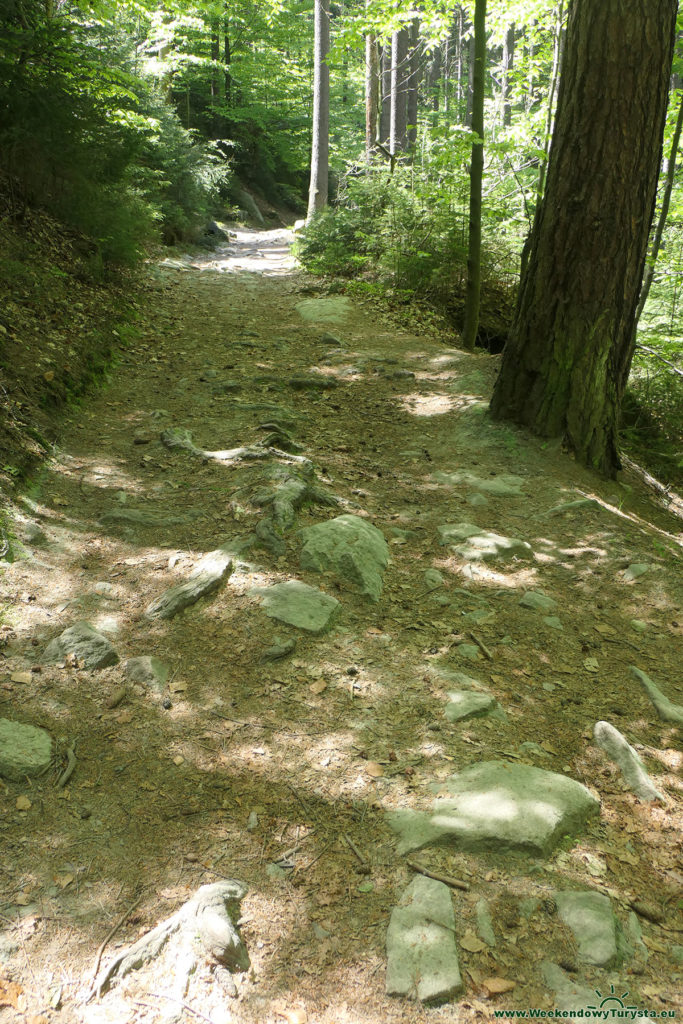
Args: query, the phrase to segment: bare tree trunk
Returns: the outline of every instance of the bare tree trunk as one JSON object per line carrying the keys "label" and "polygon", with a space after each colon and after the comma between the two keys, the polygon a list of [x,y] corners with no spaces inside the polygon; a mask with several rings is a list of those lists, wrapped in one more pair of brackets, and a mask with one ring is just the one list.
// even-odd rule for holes
{"label": "bare tree trunk", "polygon": [[645,268],[641,290],[635,317],[637,327],[650,290],[657,258],[668,214],[674,181],[677,156],[683,124],[683,98],[681,98],[667,167],[660,212]]}
{"label": "bare tree trunk", "polygon": [[431,61],[429,65],[428,78],[428,89],[431,102],[431,107],[434,112],[438,112],[439,108],[439,84],[442,71],[442,63],[443,55],[441,47],[436,47],[433,52]]}
{"label": "bare tree trunk", "polygon": [[470,36],[468,43],[468,56],[469,60],[468,67],[468,80],[465,125],[468,127],[474,127],[472,122],[473,116],[474,86],[476,59],[476,50],[475,33]]}
{"label": "bare tree trunk", "polygon": [[385,42],[382,48],[382,63],[381,82],[382,90],[380,116],[379,141],[383,146],[388,147],[389,143],[391,118],[391,43]]}
{"label": "bare tree trunk", "polygon": [[407,149],[407,137],[406,133],[407,119],[407,102],[406,79],[408,40],[406,29],[393,32],[391,52],[391,94],[389,151],[392,156]]}
{"label": "bare tree trunk", "polygon": [[225,0],[224,9],[225,13],[223,22],[224,36],[224,94],[225,104],[227,108],[231,108],[232,102],[231,51],[230,32],[230,22],[228,10],[228,0]]}
{"label": "bare tree trunk", "polygon": [[501,96],[502,106],[502,121],[503,127],[508,127],[511,123],[510,82],[510,75],[514,65],[515,29],[514,22],[508,28],[506,32],[503,49],[502,70]]}
{"label": "bare tree trunk", "polygon": [[313,115],[311,168],[307,222],[327,204],[328,194],[329,126],[329,71],[326,59],[329,49],[329,36],[330,32],[328,0],[315,0]]}
{"label": "bare tree trunk", "polygon": [[581,462],[609,476],[618,469],[617,435],[619,412],[635,345],[635,316],[655,203],[677,14],[677,0],[573,0],[569,15],[564,59],[545,192],[533,229],[529,259],[521,281],[514,320],[491,403],[492,415],[516,421],[544,437],[563,437]]}
{"label": "bare tree trunk", "polygon": [[474,53],[472,83],[473,90],[471,127],[476,136],[472,146],[470,177],[470,204],[469,221],[468,270],[462,343],[467,350],[474,350],[479,321],[481,270],[481,232],[482,186],[484,154],[483,140],[484,132],[484,102],[486,51],[486,0],[476,0],[474,18]]}
{"label": "bare tree trunk", "polygon": [[420,60],[422,52],[419,35],[420,25],[419,19],[415,18],[411,25],[409,41],[408,72],[409,72],[406,84],[407,92],[406,110],[407,114],[407,145],[410,150],[414,149],[417,139],[418,101],[418,87],[420,64]]}
{"label": "bare tree trunk", "polygon": [[365,40],[366,44],[365,87],[366,121],[366,160],[369,166],[371,162],[372,152],[376,142],[378,106],[379,102],[379,76],[377,44],[374,34],[368,33]]}

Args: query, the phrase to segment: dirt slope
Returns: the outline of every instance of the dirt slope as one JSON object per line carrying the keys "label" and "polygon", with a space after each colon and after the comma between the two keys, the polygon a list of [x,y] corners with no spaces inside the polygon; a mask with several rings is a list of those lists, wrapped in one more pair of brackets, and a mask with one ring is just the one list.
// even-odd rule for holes
{"label": "dirt slope", "polygon": [[[204,261],[179,259],[151,269],[144,335],[125,351],[110,387],[88,398],[65,428],[58,452],[17,508],[15,528],[20,556],[0,573],[3,613],[0,716],[44,727],[57,741],[54,769],[36,780],[0,783],[0,994],[16,982],[0,1020],[99,1021],[187,1020],[357,1024],[488,1019],[498,1007],[552,1009],[557,1002],[539,970],[549,958],[590,989],[624,992],[640,1007],[681,1012],[681,746],[676,727],[661,721],[628,666],[643,669],[675,703],[682,704],[681,524],[676,504],[666,509],[635,477],[604,483],[576,466],[560,449],[488,420],[485,410],[497,360],[459,351],[437,336],[409,334],[373,305],[329,303],[308,320],[319,285],[291,267],[285,233],[246,233]],[[415,857],[429,869],[469,883],[454,896],[464,993],[453,1003],[433,1009],[385,995],[385,934],[390,912],[414,872],[399,855],[385,812],[428,804],[429,787],[473,762],[503,759],[564,773],[590,787],[602,800],[600,819],[546,860],[428,848]],[[253,965],[228,999],[205,968],[191,978],[183,1007],[164,996],[171,982],[154,968],[130,977],[99,1002],[84,1003],[98,947],[123,915],[102,960],[170,914],[201,885],[225,877],[246,882],[242,931]],[[170,621],[149,618],[144,611],[165,589],[186,579],[203,553],[249,537],[265,514],[253,497],[294,455],[312,461],[316,487],[337,505],[304,504],[280,554],[275,540],[262,537],[243,551],[223,587]],[[296,530],[342,513],[360,515],[384,532],[392,553],[379,603],[369,602],[341,579],[300,569]],[[648,957],[610,971],[579,963],[573,938],[554,912],[553,893],[566,888],[606,891],[624,920],[635,900],[649,905],[640,921]],[[250,589],[296,577],[339,599],[342,612],[328,632],[313,636],[267,618]],[[643,803],[628,792],[618,770],[591,741],[594,724],[610,720],[638,749],[666,802]],[[464,521],[531,544],[530,560],[474,562],[439,542],[438,526]],[[121,662],[89,672],[70,657],[49,665],[42,656],[49,640],[83,619],[111,638]],[[494,695],[508,719],[476,718],[452,725],[443,715],[449,689],[443,670],[471,675]],[[157,692],[125,676],[126,658],[154,654],[170,668],[169,682]],[[498,941],[492,948],[475,938],[475,905],[484,896],[492,911]],[[201,454],[162,444],[161,433],[187,429]],[[556,603],[550,615],[518,605],[526,591],[542,592]],[[67,785],[55,786],[73,743],[77,765]],[[264,652],[295,638],[294,653],[272,661]],[[491,976],[516,983],[504,996],[491,994]],[[537,900],[537,912],[520,914],[523,899]]]}

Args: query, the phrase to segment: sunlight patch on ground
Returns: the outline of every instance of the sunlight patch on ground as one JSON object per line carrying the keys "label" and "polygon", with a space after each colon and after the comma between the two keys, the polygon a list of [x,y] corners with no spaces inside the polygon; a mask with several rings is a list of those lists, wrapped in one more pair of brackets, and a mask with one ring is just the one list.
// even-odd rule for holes
{"label": "sunlight patch on ground", "polygon": [[422,417],[428,417],[445,414],[456,408],[456,402],[452,397],[445,395],[427,395],[416,393],[402,396],[399,401],[404,410],[415,416]]}

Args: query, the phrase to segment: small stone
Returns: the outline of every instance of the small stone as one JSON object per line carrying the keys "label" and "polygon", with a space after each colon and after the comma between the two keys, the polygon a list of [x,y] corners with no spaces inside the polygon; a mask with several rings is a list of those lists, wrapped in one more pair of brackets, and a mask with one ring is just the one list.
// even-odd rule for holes
{"label": "small stone", "polygon": [[632,563],[624,572],[624,579],[627,581],[634,581],[649,571],[650,565],[643,563]]}
{"label": "small stone", "polygon": [[543,622],[550,628],[560,631],[562,631],[563,627],[562,623],[558,617],[554,616],[547,616],[543,618]]}
{"label": "small stone", "polygon": [[470,691],[452,692],[448,694],[449,701],[444,710],[445,717],[452,722],[462,721],[467,719],[484,715],[495,707],[496,702],[492,695]]}
{"label": "small stone", "polygon": [[391,995],[415,998],[424,1003],[443,1003],[454,997],[462,988],[455,938],[455,918],[450,890],[444,883],[418,875],[405,890],[398,906],[393,909],[387,933],[387,959],[386,992]]}
{"label": "small stone", "polygon": [[294,652],[296,647],[296,639],[291,639],[283,643],[278,643],[266,649],[260,657],[260,662],[267,662],[279,660]]}
{"label": "small stone", "polygon": [[568,926],[574,935],[579,949],[579,958],[584,962],[600,967],[611,967],[618,958],[616,923],[609,897],[601,893],[590,891],[583,892],[562,892],[554,894],[560,919]]}
{"label": "small stone", "polygon": [[295,580],[277,584],[266,588],[251,588],[249,595],[260,599],[266,614],[270,617],[315,634],[323,633],[331,624],[341,607],[339,602],[334,598],[315,588]]}
{"label": "small stone", "polygon": [[160,659],[154,656],[138,656],[127,660],[125,667],[126,674],[130,679],[158,692],[162,692],[165,687],[169,674],[169,669]]}
{"label": "small stone", "polygon": [[545,612],[551,612],[556,606],[556,601],[539,592],[529,591],[517,602],[520,606],[534,610]]}
{"label": "small stone", "polygon": [[50,642],[44,652],[43,657],[44,662],[54,662],[62,660],[66,655],[73,655],[85,668],[90,670],[110,666],[118,663],[119,657],[111,642],[86,622],[81,622],[65,630]]}
{"label": "small stone", "polygon": [[0,719],[0,776],[12,781],[22,781],[27,776],[35,776],[40,774],[49,766],[52,756],[52,740],[47,730],[5,719]]}
{"label": "small stone", "polygon": [[594,737],[596,742],[619,767],[626,783],[633,793],[640,799],[646,801],[665,800],[662,794],[657,790],[649,776],[638,753],[627,741],[621,733],[608,722],[600,721],[594,726]]}
{"label": "small stone", "polygon": [[634,631],[642,634],[643,633],[647,632],[649,628],[649,624],[642,620],[634,619],[629,622]]}
{"label": "small stone", "polygon": [[203,556],[186,582],[170,588],[148,606],[145,614],[150,618],[170,619],[202,598],[215,592],[232,569],[233,563],[234,546],[229,543]]}
{"label": "small stone", "polygon": [[437,570],[429,567],[423,574],[423,580],[426,587],[435,589],[443,586],[445,581],[443,574]]}
{"label": "small stone", "polygon": [[492,920],[487,901],[482,898],[477,903],[475,909],[476,922],[477,932],[480,938],[490,947],[495,947],[496,943]]}
{"label": "small stone", "polygon": [[469,661],[480,661],[482,656],[479,648],[475,644],[462,643],[457,645],[456,651],[459,656]]}
{"label": "small stone", "polygon": [[488,499],[482,494],[477,492],[475,492],[468,495],[466,499],[467,503],[473,507],[480,507],[487,506],[489,503]]}

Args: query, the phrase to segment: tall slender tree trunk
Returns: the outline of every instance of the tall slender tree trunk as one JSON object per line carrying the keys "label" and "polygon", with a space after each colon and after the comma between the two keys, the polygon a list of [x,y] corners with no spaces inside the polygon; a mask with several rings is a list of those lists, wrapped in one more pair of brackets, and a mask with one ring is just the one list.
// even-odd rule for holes
{"label": "tall slender tree trunk", "polygon": [[381,98],[379,140],[383,146],[388,147],[389,143],[391,119],[391,54],[392,48],[390,42],[385,42],[382,48],[381,73]]}
{"label": "tall slender tree trunk", "polygon": [[418,101],[418,88],[421,52],[419,32],[420,28],[419,19],[415,18],[411,25],[409,40],[408,75],[406,86],[407,90],[406,110],[407,120],[407,145],[410,150],[414,149],[417,139]]}
{"label": "tall slender tree trunk", "polygon": [[230,108],[232,104],[231,45],[230,36],[230,20],[228,12],[228,0],[225,0],[225,13],[223,22],[224,36],[224,52],[223,56],[224,68],[224,98],[226,107]]}
{"label": "tall slender tree trunk", "polygon": [[617,432],[621,402],[634,350],[636,312],[656,194],[677,13],[677,0],[573,0],[569,15],[563,67],[545,193],[535,221],[528,262],[521,281],[515,317],[491,403],[491,414],[523,424],[542,436],[563,437],[580,461],[610,476],[618,469]]}
{"label": "tall slender tree trunk", "polygon": [[511,115],[510,92],[511,86],[510,79],[514,64],[515,30],[515,25],[513,22],[506,31],[503,50],[501,94],[502,118],[503,127],[508,127],[511,123]]}
{"label": "tall slender tree trunk", "polygon": [[428,80],[428,87],[432,110],[437,113],[439,109],[439,84],[442,72],[442,66],[443,52],[441,47],[436,47],[433,52],[431,61],[429,65]]}
{"label": "tall slender tree trunk", "polygon": [[472,146],[470,177],[469,236],[467,267],[468,271],[462,341],[465,349],[474,350],[479,321],[481,273],[481,230],[482,186],[484,155],[484,98],[486,51],[486,0],[476,0],[474,18],[474,47],[473,90],[471,127],[476,136]]}
{"label": "tall slender tree trunk", "polygon": [[365,88],[366,120],[366,162],[370,165],[377,134],[377,121],[379,101],[379,72],[377,43],[374,34],[368,33],[366,37]]}
{"label": "tall slender tree trunk", "polygon": [[655,264],[657,259],[668,214],[674,181],[678,150],[683,126],[683,97],[681,97],[669,157],[666,168],[666,173],[659,216],[653,237],[649,255],[646,262],[636,314],[636,326],[640,320],[650,289],[653,277]]}
{"label": "tall slender tree trunk", "polygon": [[467,127],[473,128],[474,85],[476,64],[476,50],[475,31],[468,40],[468,79],[465,123]]}
{"label": "tall slender tree trunk", "polygon": [[328,0],[315,0],[313,111],[311,170],[307,222],[328,203],[329,119],[329,71],[326,59],[329,49],[329,41],[330,33]]}
{"label": "tall slender tree trunk", "polygon": [[407,93],[406,86],[407,68],[408,34],[406,30],[401,30],[393,32],[391,51],[391,94],[389,151],[392,156],[407,149]]}

